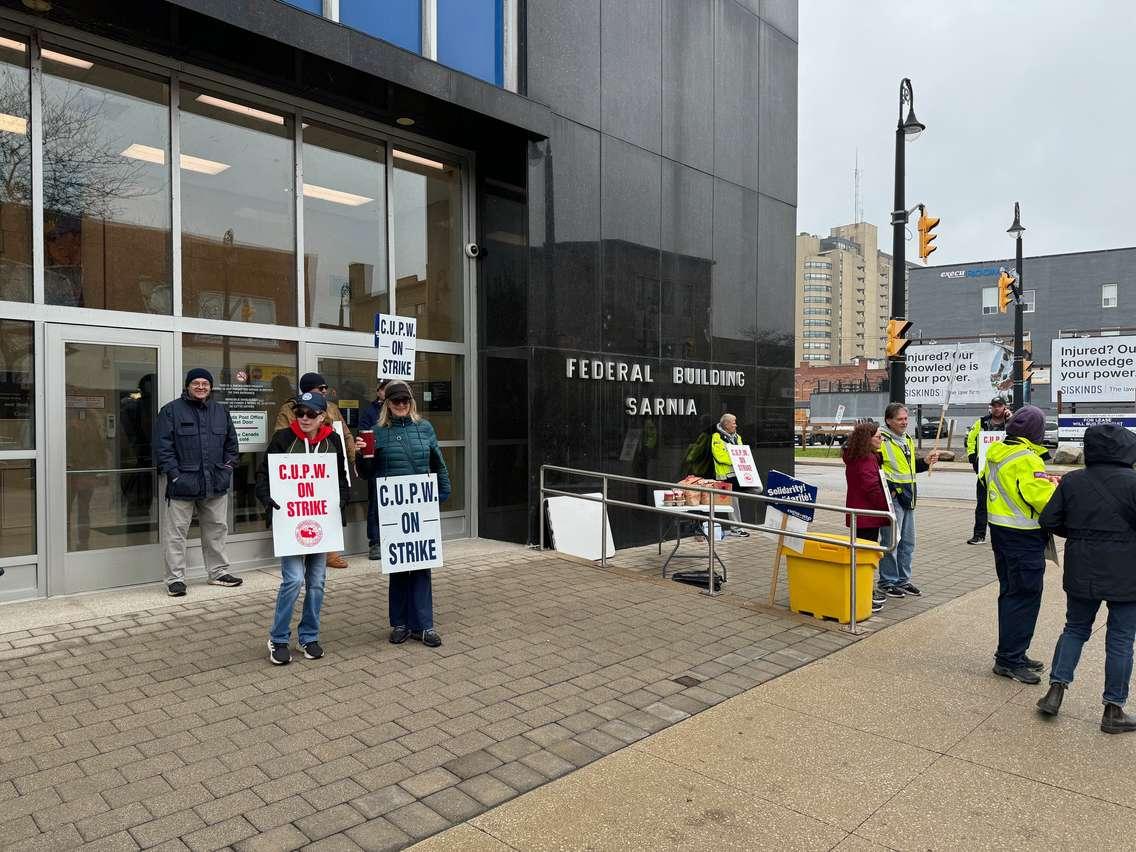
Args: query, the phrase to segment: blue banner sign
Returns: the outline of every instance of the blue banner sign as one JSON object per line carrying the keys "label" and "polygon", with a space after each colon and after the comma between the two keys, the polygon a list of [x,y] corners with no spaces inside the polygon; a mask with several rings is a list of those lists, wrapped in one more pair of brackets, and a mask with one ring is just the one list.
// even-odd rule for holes
{"label": "blue banner sign", "polygon": [[769,497],[782,497],[791,502],[768,504],[790,516],[811,523],[814,519],[816,509],[801,507],[802,503],[817,503],[818,487],[807,483],[775,470],[770,470],[766,482],[765,495]]}
{"label": "blue banner sign", "polygon": [[1070,443],[1080,445],[1083,441],[1083,436],[1086,429],[1090,426],[1113,423],[1136,433],[1136,413],[1105,413],[1101,414],[1059,414],[1058,419],[1058,443]]}

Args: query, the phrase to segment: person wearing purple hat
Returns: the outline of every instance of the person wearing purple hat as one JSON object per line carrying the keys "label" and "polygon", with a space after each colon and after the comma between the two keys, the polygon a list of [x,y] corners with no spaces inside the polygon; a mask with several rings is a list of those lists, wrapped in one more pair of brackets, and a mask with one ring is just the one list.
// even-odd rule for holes
{"label": "person wearing purple hat", "polygon": [[1043,532],[1039,518],[1054,493],[1056,478],[1047,474],[1042,457],[1046,451],[1043,445],[1046,417],[1036,406],[1024,405],[1006,423],[1007,439],[989,446],[985,468],[979,473],[987,491],[987,513],[1000,591],[998,599],[998,641],[993,670],[995,674],[1031,685],[1038,684],[1043,664],[1025,655],[1032,640],[1040,607],[1044,580],[1047,534]]}

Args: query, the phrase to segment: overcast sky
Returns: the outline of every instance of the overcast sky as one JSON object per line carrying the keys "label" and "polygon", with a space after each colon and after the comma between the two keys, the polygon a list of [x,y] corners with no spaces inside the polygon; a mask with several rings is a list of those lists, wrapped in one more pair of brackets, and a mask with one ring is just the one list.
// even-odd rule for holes
{"label": "overcast sky", "polygon": [[[1021,201],[1025,256],[1136,245],[1136,170],[1133,166],[1135,116],[1130,106],[1136,74],[1136,13],[1126,0],[952,0],[936,3],[889,0],[800,0],[798,230],[827,235],[830,227],[853,221],[853,167],[859,149],[863,218],[880,228],[880,248],[891,253],[890,213],[893,198],[894,144],[900,79],[912,78],[916,115],[928,129],[906,148],[906,206],[925,201],[930,214],[942,218],[933,265],[1013,257],[1013,242],[1005,232],[1012,220],[1013,201]],[[907,260],[917,259],[917,244],[908,239]]]}

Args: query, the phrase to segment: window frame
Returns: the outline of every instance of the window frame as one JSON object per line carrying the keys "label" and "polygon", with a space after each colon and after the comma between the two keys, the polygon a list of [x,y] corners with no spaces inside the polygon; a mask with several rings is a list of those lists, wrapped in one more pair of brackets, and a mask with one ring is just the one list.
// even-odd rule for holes
{"label": "window frame", "polygon": [[[1107,282],[1101,284],[1101,309],[1114,309],[1118,307],[1118,282]],[[1111,300],[1106,296],[1106,288],[1112,288],[1112,293]]]}

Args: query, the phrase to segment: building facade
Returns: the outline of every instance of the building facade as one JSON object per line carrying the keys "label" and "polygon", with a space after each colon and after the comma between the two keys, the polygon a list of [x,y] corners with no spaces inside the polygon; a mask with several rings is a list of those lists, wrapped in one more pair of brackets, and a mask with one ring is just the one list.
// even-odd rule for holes
{"label": "building facade", "polygon": [[800,232],[796,239],[795,284],[797,295],[796,338],[796,363],[817,366],[827,366],[851,363],[856,358],[880,358],[884,355],[887,321],[890,315],[891,256],[878,250],[876,225],[860,222],[832,228],[827,238]]}
{"label": "building facade", "polygon": [[[252,492],[255,471],[279,408],[309,369],[322,372],[350,425],[375,394],[374,314],[417,317],[416,397],[438,433],[455,488],[443,511],[444,534],[532,542],[539,537],[538,485],[542,463],[673,480],[697,428],[730,409],[763,467],[790,469],[793,390],[791,238],[796,227],[796,0],[405,0],[381,4],[365,0],[0,0],[0,568],[0,600],[77,592],[161,578],[158,532],[164,486],[153,464],[152,427],[157,407],[180,394],[185,369],[203,365],[215,375],[215,398],[231,410],[242,441],[231,504],[229,555],[237,569],[271,561],[272,544]],[[641,542],[656,529],[653,517],[613,513],[617,547]],[[366,484],[352,484],[348,551],[365,549]],[[596,482],[576,478],[567,487],[594,490]]]}
{"label": "building facade", "polygon": [[[1136,247],[1023,258],[1024,316],[1024,343],[1034,362],[1035,378],[1028,387],[1028,400],[1051,413],[1057,412],[1048,381],[1052,339],[1060,337],[1136,334]],[[959,339],[999,341],[1012,349],[1014,341],[1014,307],[1003,314],[998,309],[997,281],[1000,269],[1014,270],[1014,258],[910,269],[909,275],[909,318],[913,324],[909,338],[945,343]]]}

